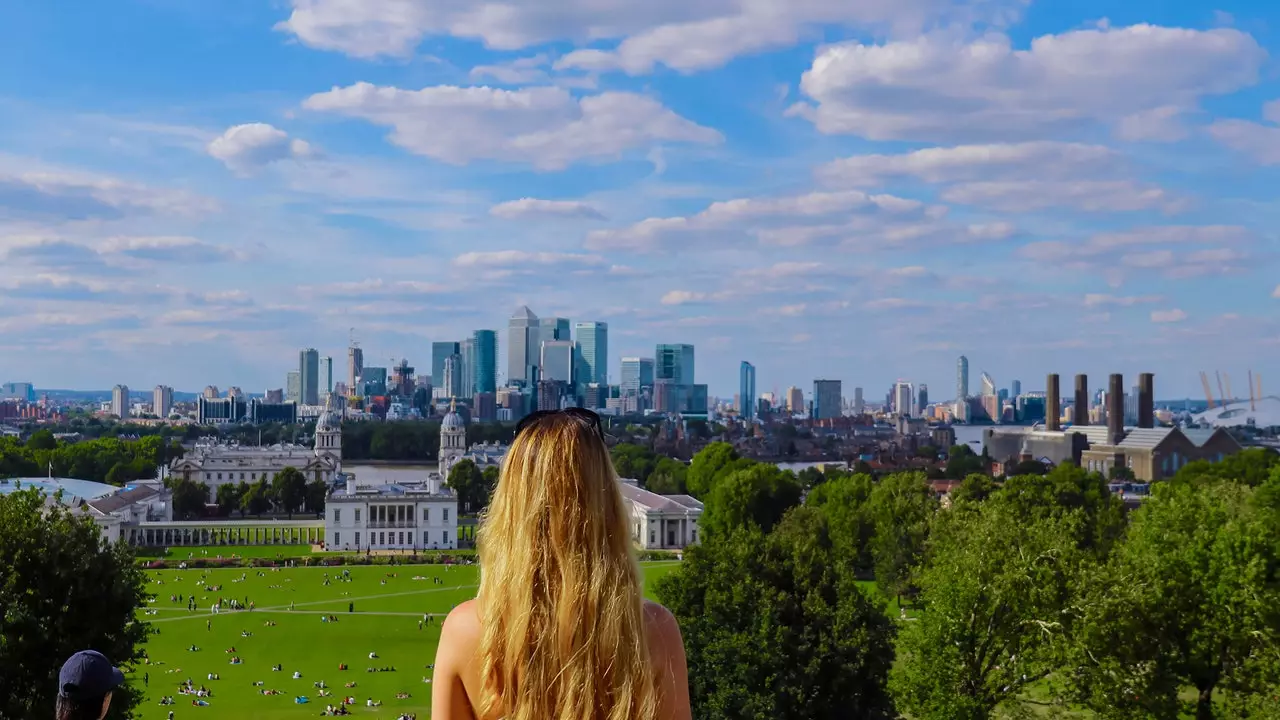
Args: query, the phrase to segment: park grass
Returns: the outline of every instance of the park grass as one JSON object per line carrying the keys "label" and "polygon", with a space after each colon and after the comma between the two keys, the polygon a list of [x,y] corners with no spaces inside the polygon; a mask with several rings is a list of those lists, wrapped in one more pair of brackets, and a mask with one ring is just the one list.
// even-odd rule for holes
{"label": "park grass", "polygon": [[[135,718],[163,720],[172,709],[176,718],[261,718],[265,720],[290,720],[318,716],[326,704],[339,702],[344,693],[358,699],[352,714],[372,718],[394,718],[405,712],[428,718],[431,686],[422,681],[433,673],[424,666],[433,663],[442,619],[455,606],[475,596],[479,574],[476,565],[405,565],[395,566],[194,569],[149,571],[152,615],[141,616],[160,632],[150,636],[146,648],[151,664],[140,664],[128,675],[130,684],[146,692]],[[213,691],[209,707],[191,707],[192,697],[177,694],[179,682],[188,679]],[[220,597],[254,601],[256,610],[211,614],[208,607]],[[679,562],[644,563],[646,596],[652,596],[652,581],[678,568]],[[188,596],[194,593],[200,610],[188,613],[185,602],[169,602],[169,594]],[[263,697],[252,683],[260,680],[283,695]],[[320,698],[312,683],[324,680],[334,697]],[[324,583],[325,575],[336,578],[349,569],[352,581]],[[177,704],[169,708],[157,704],[163,695],[172,695]],[[363,704],[368,697],[384,703],[381,708],[369,709]],[[397,668],[395,672],[365,672],[369,666]],[[244,664],[229,665],[232,646]],[[293,701],[300,694],[311,701],[300,706]],[[397,691],[411,693],[410,699],[396,700]],[[321,622],[324,615],[337,615],[338,622]],[[283,664],[283,672],[271,672],[272,664]],[[418,629],[424,614],[434,619]],[[219,673],[221,680],[208,681],[209,673]],[[353,690],[342,687],[352,680],[358,684]],[[336,670],[342,662],[351,668],[344,672]],[[291,678],[295,669],[303,675],[298,681]],[[215,593],[203,589],[208,586],[221,586]]]}
{"label": "park grass", "polygon": [[134,548],[137,559],[156,560],[160,559],[180,561],[190,559],[213,559],[218,557],[229,558],[233,556],[251,559],[297,558],[322,553],[314,552],[312,545],[301,544],[288,545],[230,545],[208,546],[141,547]]}

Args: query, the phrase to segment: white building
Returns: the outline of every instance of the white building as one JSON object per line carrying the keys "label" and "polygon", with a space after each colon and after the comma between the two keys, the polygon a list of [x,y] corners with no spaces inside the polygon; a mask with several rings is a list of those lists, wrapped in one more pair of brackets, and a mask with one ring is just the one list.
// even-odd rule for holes
{"label": "white building", "polygon": [[659,495],[639,488],[634,480],[622,479],[619,486],[631,512],[633,540],[643,549],[680,549],[699,542],[699,523],[704,504],[688,495]]}
{"label": "white building", "polygon": [[205,483],[210,489],[210,502],[216,497],[217,488],[223,484],[245,482],[251,484],[261,479],[271,480],[275,474],[287,467],[294,467],[303,473],[309,482],[318,480],[332,486],[341,470],[341,420],[333,409],[333,401],[331,396],[328,405],[317,421],[314,448],[291,444],[281,444],[263,447],[215,443],[201,443],[183,457],[174,460],[169,468],[171,475]]}
{"label": "white building", "polygon": [[101,529],[105,538],[113,543],[130,539],[130,529],[140,527],[143,523],[168,522],[173,521],[171,494],[160,480],[143,480],[134,483],[126,489],[109,496],[89,501],[81,508]]}
{"label": "white building", "polygon": [[451,402],[449,411],[443,418],[440,431],[440,446],[438,456],[438,463],[439,471],[442,481],[447,481],[450,469],[466,456],[466,427],[465,422],[456,410],[456,402]]}
{"label": "white building", "polygon": [[123,420],[129,418],[131,408],[129,394],[129,388],[124,385],[117,385],[112,389],[111,414]]}
{"label": "white building", "polygon": [[161,419],[167,418],[173,409],[173,388],[168,386],[161,385],[157,385],[153,392],[152,412]]}

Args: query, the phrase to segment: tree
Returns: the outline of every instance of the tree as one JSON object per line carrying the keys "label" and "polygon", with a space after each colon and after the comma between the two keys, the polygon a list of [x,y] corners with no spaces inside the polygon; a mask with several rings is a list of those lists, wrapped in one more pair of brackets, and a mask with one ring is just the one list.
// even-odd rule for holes
{"label": "tree", "polygon": [[739,456],[731,444],[722,442],[715,442],[708,445],[695,455],[686,474],[686,484],[690,495],[700,499],[709,496],[716,478],[724,468],[738,460]]}
{"label": "tree", "polygon": [[958,480],[975,473],[983,473],[985,469],[985,464],[980,456],[976,455],[968,445],[958,445],[952,447],[948,454],[948,460],[945,473],[947,478]]}
{"label": "tree", "polygon": [[226,483],[218,487],[216,493],[216,501],[220,512],[225,515],[230,515],[231,512],[240,508],[241,494],[240,486],[232,483]]}
{"label": "tree", "polygon": [[464,512],[478,512],[487,507],[490,493],[485,484],[484,475],[477,465],[471,459],[463,459],[455,464],[450,470],[446,485],[456,493]]}
{"label": "tree", "polygon": [[868,576],[873,568],[872,543],[875,533],[874,519],[870,511],[869,501],[875,484],[870,476],[859,474],[847,475],[839,474],[810,491],[805,501],[806,506],[819,510],[827,522],[836,561],[846,565],[850,572],[859,576]]}
{"label": "tree", "polygon": [[647,447],[629,443],[620,443],[610,450],[615,469],[619,477],[637,480],[641,485],[645,484],[656,466],[658,459],[655,453]]}
{"label": "tree", "polygon": [[51,430],[45,429],[41,429],[33,433],[28,439],[25,446],[30,450],[35,451],[51,451],[57,448],[57,442]]}
{"label": "tree", "polygon": [[668,457],[660,457],[645,483],[645,488],[653,493],[668,495],[684,494],[687,492],[686,479],[688,467],[679,461]]}
{"label": "tree", "polygon": [[1065,464],[1055,467],[1045,476],[1026,475],[1009,478],[992,498],[1009,504],[1021,522],[1029,522],[1034,519],[1051,515],[1060,515],[1077,508],[1083,512],[1077,541],[1082,549],[1090,549],[1099,557],[1104,557],[1124,532],[1125,520],[1122,501],[1108,489],[1106,480],[1098,473],[1089,473],[1075,465]]}
{"label": "tree", "polygon": [[985,720],[994,716],[998,708],[1013,705],[1025,688],[1042,680],[1054,670],[1067,630],[1067,611],[1084,556],[1074,540],[1081,510],[1022,523],[1009,505],[991,502],[973,506],[973,513],[946,512],[937,514],[926,560],[918,576],[920,613],[904,627],[897,647],[899,660],[891,676],[890,686],[900,708],[918,720]]}
{"label": "tree", "polygon": [[[0,668],[0,717],[19,718],[48,716],[55,704],[58,672],[64,660],[84,648],[96,648],[116,664],[130,665],[142,659],[141,648],[150,626],[138,620],[140,609],[147,606],[146,572],[137,564],[127,544],[108,542],[93,521],[59,505],[45,506],[43,497],[33,489],[0,496],[0,568],[4,568],[0,591]],[[142,697],[126,685],[116,690],[108,717],[114,720],[126,718]]]}
{"label": "tree", "polygon": [[174,512],[184,518],[196,517],[203,514],[209,495],[208,487],[202,483],[198,483],[186,478],[182,478],[172,485],[172,500]]}
{"label": "tree", "polygon": [[757,527],[767,534],[785,513],[800,502],[802,489],[792,473],[783,471],[773,464],[751,463],[749,467],[733,471],[721,479],[716,481],[699,523],[706,535],[727,534],[736,528]]}
{"label": "tree", "polygon": [[[1280,533],[1271,511],[1259,504],[1248,486],[1229,482],[1207,484],[1175,482],[1156,485],[1152,496],[1134,515],[1124,541],[1116,546],[1107,562],[1087,579],[1066,674],[1072,685],[1072,698],[1106,718],[1175,717],[1192,711],[1198,720],[1214,718],[1216,692],[1225,691],[1225,706],[1239,708],[1273,700],[1280,676]],[[1197,691],[1189,703],[1179,695],[1188,685]]]}
{"label": "tree", "polygon": [[250,485],[241,498],[241,506],[242,514],[251,513],[260,517],[261,513],[269,508],[271,491],[266,482],[265,477]]}
{"label": "tree", "polygon": [[1270,448],[1248,448],[1215,462],[1202,460],[1189,463],[1179,470],[1174,479],[1179,481],[1202,482],[1224,480],[1242,483],[1251,487],[1255,487],[1265,482],[1276,467],[1280,467],[1280,453]]}
{"label": "tree", "polygon": [[952,490],[950,496],[953,507],[968,503],[979,503],[986,500],[998,487],[990,476],[975,473],[965,477],[959,486]]}
{"label": "tree", "polygon": [[280,505],[288,513],[289,519],[292,519],[292,513],[306,500],[307,482],[305,476],[297,469],[291,466],[287,466],[275,474],[272,483],[272,494]]}
{"label": "tree", "polygon": [[249,492],[250,485],[242,479],[237,486],[237,490],[236,490],[238,501],[235,509],[239,509],[241,513],[241,518],[243,519],[245,515],[245,506],[243,502],[244,498]]}
{"label": "tree", "polygon": [[744,719],[875,719],[896,717],[884,686],[892,658],[893,626],[878,603],[857,588],[852,577],[840,572],[823,515],[810,508],[794,508],[768,535],[756,526],[736,528],[724,535],[708,536],[702,545],[689,548],[680,568],[657,582],[656,594],[680,622],[688,657],[693,716],[699,720]]}
{"label": "tree", "polygon": [[922,473],[896,473],[885,477],[873,490],[869,502],[869,511],[875,527],[875,532],[872,550],[877,583],[885,594],[895,596],[901,603],[901,596],[910,589],[911,573],[922,557],[928,536],[930,520],[938,505],[927,478]]}
{"label": "tree", "polygon": [[305,505],[308,512],[315,513],[318,517],[324,514],[329,487],[323,481],[318,479],[313,481],[306,486],[305,501]]}

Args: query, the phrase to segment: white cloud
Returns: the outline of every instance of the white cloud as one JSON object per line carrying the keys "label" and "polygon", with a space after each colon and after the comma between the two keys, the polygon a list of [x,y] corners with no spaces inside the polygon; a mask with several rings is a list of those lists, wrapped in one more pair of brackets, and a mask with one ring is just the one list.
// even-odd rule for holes
{"label": "white cloud", "polygon": [[1252,257],[1244,250],[1254,239],[1253,233],[1241,226],[1161,226],[1141,228],[1124,232],[1099,233],[1082,242],[1042,241],[1029,243],[1018,249],[1017,254],[1025,259],[1045,265],[1105,272],[1115,286],[1126,269],[1157,271],[1165,277],[1177,279],[1239,272],[1248,268]]}
{"label": "white cloud", "polygon": [[218,210],[216,201],[181,190],[150,186],[99,174],[51,166],[23,158],[0,155],[0,219],[8,218],[65,221],[100,220],[114,220],[129,216],[158,214],[177,215],[200,215]]}
{"label": "white cloud", "polygon": [[335,283],[321,286],[311,286],[300,288],[304,293],[317,296],[346,298],[351,299],[413,298],[443,294],[457,290],[446,284],[431,283],[418,281],[388,281],[381,279]]}
{"label": "white cloud", "polygon": [[1250,159],[1259,164],[1266,165],[1280,164],[1280,100],[1268,102],[1263,109],[1263,117],[1275,125],[1267,125],[1236,119],[1220,120],[1209,126],[1208,131],[1211,136],[1223,145],[1248,155]]}
{"label": "white cloud", "polygon": [[249,123],[230,127],[221,135],[210,142],[206,148],[209,155],[223,162],[229,169],[241,174],[248,174],[271,163],[283,160],[308,158],[314,154],[310,145],[305,141],[298,139],[290,139],[286,132],[266,123]]}
{"label": "white cloud", "polygon": [[590,204],[579,201],[557,201],[525,197],[517,200],[500,203],[490,208],[490,215],[506,219],[518,219],[532,217],[554,217],[602,220],[606,219],[602,213]]}
{"label": "white cloud", "polygon": [[1174,308],[1166,311],[1153,311],[1150,316],[1152,323],[1177,323],[1186,319],[1187,315],[1183,310]]}
{"label": "white cloud", "polygon": [[436,86],[414,91],[362,83],[313,95],[302,103],[308,109],[355,117],[392,128],[390,141],[412,152],[454,164],[464,164],[479,159],[529,163],[541,170],[559,170],[582,160],[618,158],[628,150],[645,149],[662,142],[714,144],[723,140],[719,132],[684,119],[648,96],[625,92],[609,92],[577,99],[563,88],[547,87],[508,90],[485,87]]}
{"label": "white cloud", "polygon": [[180,236],[153,236],[151,237],[114,237],[107,240],[101,247],[100,251],[105,255],[118,255],[140,260],[183,263],[203,263],[231,261],[240,259],[240,254],[229,248],[201,241],[195,238]]}
{"label": "white cloud", "polygon": [[999,222],[972,224],[968,226],[967,230],[970,237],[979,241],[996,241],[1008,239],[1017,234],[1017,228],[1011,223],[1004,221]]}
{"label": "white cloud", "polygon": [[708,293],[682,290],[674,290],[668,292],[662,296],[661,301],[662,305],[681,305],[707,302],[711,296]]}
{"label": "white cloud", "polygon": [[1084,306],[1092,308],[1129,307],[1137,305],[1159,302],[1164,299],[1159,296],[1119,296],[1104,294],[1091,293],[1084,296]]}
{"label": "white cloud", "polygon": [[972,42],[959,42],[941,33],[874,46],[852,41],[823,48],[801,80],[801,89],[813,102],[793,106],[792,112],[811,119],[823,133],[850,133],[878,140],[904,139],[941,141],[969,137],[1042,137],[1092,123],[1119,125],[1117,132],[1134,133],[1135,118],[1161,117],[1167,125],[1180,112],[1195,111],[1201,97],[1229,93],[1254,83],[1266,54],[1250,36],[1227,27],[1204,31],[1143,25],[1129,27],[1080,30],[1035,38],[1027,50],[1016,50],[1007,36],[991,34]]}
{"label": "white cloud", "polygon": [[890,179],[909,178],[934,183],[1022,178],[1069,178],[1093,175],[1114,166],[1118,161],[1117,154],[1105,146],[1045,141],[927,148],[897,155],[869,154],[840,159],[818,167],[816,173],[819,179],[829,184],[859,187],[876,185]]}
{"label": "white cloud", "polygon": [[469,76],[472,80],[481,81],[489,78],[501,84],[510,85],[525,85],[545,82],[548,78],[545,68],[551,63],[545,53],[534,56],[516,59],[506,63],[499,64],[475,66],[469,71]]}
{"label": "white cloud", "polygon": [[597,255],[570,253],[534,252],[515,250],[486,252],[470,252],[457,256],[452,263],[457,267],[517,268],[532,266],[570,265],[583,266],[599,266],[605,264],[605,260]]}
{"label": "white cloud", "polygon": [[1159,209],[1166,211],[1175,211],[1183,204],[1161,188],[1143,185],[1127,180],[1080,180],[1062,181],[1010,180],[1006,181],[987,181],[962,183],[948,188],[942,192],[941,198],[950,203],[976,206],[1004,212],[1025,212],[1057,207],[1067,207],[1092,212],[1111,212]]}
{"label": "white cloud", "polygon": [[53,237],[31,236],[27,237],[0,237],[0,257],[12,261],[26,261],[38,266],[51,267],[80,267],[102,270],[113,266],[130,265],[129,261],[186,264],[200,264],[243,260],[243,255],[232,248],[184,236],[116,236],[97,242],[76,241]]}

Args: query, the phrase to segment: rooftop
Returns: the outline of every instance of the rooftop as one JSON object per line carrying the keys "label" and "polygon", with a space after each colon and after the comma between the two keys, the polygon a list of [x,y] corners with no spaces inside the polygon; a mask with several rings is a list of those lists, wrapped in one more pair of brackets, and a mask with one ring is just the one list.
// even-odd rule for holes
{"label": "rooftop", "polygon": [[116,511],[135,503],[162,494],[162,489],[154,486],[138,486],[129,488],[121,492],[88,502],[91,508],[101,513],[106,514]]}
{"label": "rooftop", "polygon": [[110,485],[90,481],[68,478],[30,477],[32,478],[15,478],[0,480],[0,494],[8,494],[23,489],[34,487],[40,490],[45,496],[56,494],[60,489],[68,499],[72,497],[88,500],[95,500],[117,492],[120,488]]}
{"label": "rooftop", "polygon": [[677,512],[702,511],[703,503],[688,495],[659,495],[640,488],[623,480],[618,484],[625,499],[638,504],[647,509],[665,512]]}
{"label": "rooftop", "polygon": [[427,482],[419,483],[400,482],[373,486],[356,486],[354,494],[348,492],[347,488],[343,484],[336,487],[329,499],[334,500],[383,499],[400,497],[409,498],[418,498],[427,497],[439,499],[451,499],[453,495],[447,492],[433,492]]}

